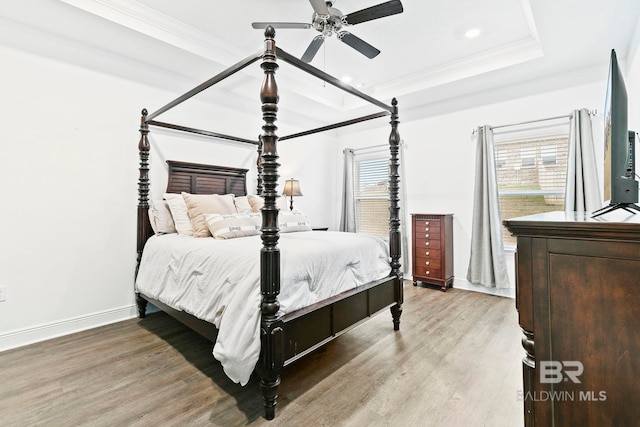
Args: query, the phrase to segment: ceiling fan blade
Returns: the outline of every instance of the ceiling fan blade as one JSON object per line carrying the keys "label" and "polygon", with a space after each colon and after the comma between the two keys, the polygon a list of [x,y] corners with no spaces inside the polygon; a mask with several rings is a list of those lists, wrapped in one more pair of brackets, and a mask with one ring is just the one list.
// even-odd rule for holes
{"label": "ceiling fan blade", "polygon": [[309,0],[311,4],[312,7],[317,14],[322,15],[329,15],[330,13],[327,5],[325,1],[323,0]]}
{"label": "ceiling fan blade", "polygon": [[343,42],[361,53],[370,59],[376,57],[380,52],[378,49],[367,43],[361,39],[350,33],[345,31],[338,34],[338,38]]}
{"label": "ceiling fan blade", "polygon": [[302,61],[307,63],[311,62],[321,46],[323,45],[324,40],[324,36],[318,34],[312,41],[304,53],[301,59]]}
{"label": "ceiling fan blade", "polygon": [[274,28],[287,29],[307,29],[312,27],[311,24],[305,23],[280,22],[253,22],[251,26],[255,29],[264,29],[270,25]]}
{"label": "ceiling fan blade", "polygon": [[348,25],[353,25],[388,16],[401,13],[403,12],[403,7],[400,0],[393,0],[345,15],[344,19]]}

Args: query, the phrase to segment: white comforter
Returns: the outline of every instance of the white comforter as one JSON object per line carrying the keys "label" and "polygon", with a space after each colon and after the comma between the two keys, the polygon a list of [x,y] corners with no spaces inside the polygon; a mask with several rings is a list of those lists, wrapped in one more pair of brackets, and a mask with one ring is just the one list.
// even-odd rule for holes
{"label": "white comforter", "polygon": [[[225,372],[232,380],[243,385],[247,383],[259,357],[260,347],[260,249],[262,245],[259,235],[225,240],[216,240],[212,238],[196,238],[175,234],[151,237],[145,246],[136,282],[136,289],[148,296],[214,324],[219,331],[212,355],[222,363]],[[282,312],[286,313],[309,305],[362,284],[385,277],[390,273],[388,245],[381,239],[361,234],[330,232],[298,232],[281,234],[278,246],[281,253],[281,291],[278,298]]]}

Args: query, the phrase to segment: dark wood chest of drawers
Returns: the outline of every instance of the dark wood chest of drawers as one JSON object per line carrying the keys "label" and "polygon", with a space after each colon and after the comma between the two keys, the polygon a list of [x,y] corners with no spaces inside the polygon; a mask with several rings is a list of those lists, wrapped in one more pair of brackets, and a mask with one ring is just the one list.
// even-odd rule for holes
{"label": "dark wood chest of drawers", "polygon": [[414,285],[420,282],[439,285],[444,292],[453,282],[453,214],[411,214],[412,218],[412,272]]}
{"label": "dark wood chest of drawers", "polygon": [[[517,239],[516,306],[524,335],[522,342],[525,352],[523,362],[523,389],[518,392],[524,406],[525,426],[638,426],[640,418],[638,400],[640,365],[640,285],[640,215],[613,213],[594,219],[583,213],[552,212],[503,221]],[[617,218],[617,222],[606,217]]]}

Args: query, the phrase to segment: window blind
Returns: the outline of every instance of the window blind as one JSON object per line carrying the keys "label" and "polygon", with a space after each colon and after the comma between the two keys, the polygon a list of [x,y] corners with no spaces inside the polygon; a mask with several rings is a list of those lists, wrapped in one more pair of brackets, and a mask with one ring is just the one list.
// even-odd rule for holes
{"label": "window blind", "polygon": [[389,230],[389,209],[390,205],[388,185],[388,176],[389,172],[388,159],[381,154],[373,158],[370,154],[365,158],[356,157],[354,161],[356,212],[356,232],[387,237]]}

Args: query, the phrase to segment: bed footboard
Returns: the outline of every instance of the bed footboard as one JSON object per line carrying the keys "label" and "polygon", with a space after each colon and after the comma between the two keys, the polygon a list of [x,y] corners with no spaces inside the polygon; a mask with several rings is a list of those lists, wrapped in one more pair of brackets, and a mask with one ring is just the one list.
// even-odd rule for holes
{"label": "bed footboard", "polygon": [[[390,307],[396,307],[401,300],[402,290],[402,280],[396,276],[391,276],[344,292],[329,299],[290,313],[284,316],[284,366],[288,365],[309,353],[331,341],[371,317]],[[394,329],[396,329],[396,322],[394,317]]]}

